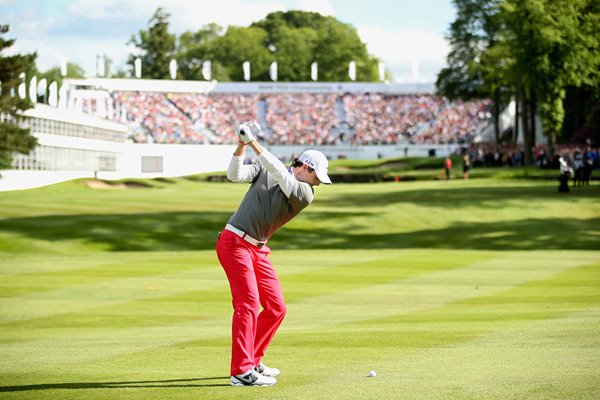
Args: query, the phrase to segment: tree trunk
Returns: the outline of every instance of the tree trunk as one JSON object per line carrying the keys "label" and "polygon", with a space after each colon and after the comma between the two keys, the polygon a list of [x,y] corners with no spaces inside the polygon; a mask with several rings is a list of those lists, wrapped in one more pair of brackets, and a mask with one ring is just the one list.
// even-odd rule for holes
{"label": "tree trunk", "polygon": [[500,128],[499,124],[500,118],[500,100],[499,91],[497,88],[494,92],[493,114],[494,122],[495,144],[495,150],[498,151],[500,144]]}
{"label": "tree trunk", "polygon": [[534,91],[535,90],[531,90],[529,99],[530,103],[529,108],[529,116],[530,120],[529,129],[529,136],[528,145],[524,149],[525,154],[524,157],[525,161],[525,165],[534,165],[533,153],[533,149],[536,143],[536,123],[535,121],[537,105],[536,100],[536,95]]}

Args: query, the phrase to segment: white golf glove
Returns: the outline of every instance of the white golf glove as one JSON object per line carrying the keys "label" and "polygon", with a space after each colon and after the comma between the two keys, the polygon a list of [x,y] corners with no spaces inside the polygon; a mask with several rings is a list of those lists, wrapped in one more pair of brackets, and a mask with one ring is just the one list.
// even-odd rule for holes
{"label": "white golf glove", "polygon": [[238,126],[238,136],[239,142],[246,144],[251,142],[256,139],[256,138],[261,131],[261,128],[257,121],[252,121],[246,122]]}

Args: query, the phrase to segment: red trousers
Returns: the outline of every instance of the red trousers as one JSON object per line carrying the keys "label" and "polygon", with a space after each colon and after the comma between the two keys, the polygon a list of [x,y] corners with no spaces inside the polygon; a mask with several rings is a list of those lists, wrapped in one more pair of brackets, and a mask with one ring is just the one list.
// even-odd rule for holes
{"label": "red trousers", "polygon": [[[270,250],[267,246],[259,248],[243,240],[231,231],[224,230],[218,239],[216,249],[219,260],[227,276],[230,286],[234,311],[232,321],[232,338],[231,375],[237,375],[246,372],[259,364],[276,332],[283,320],[287,310],[278,277],[268,257]],[[264,309],[259,313],[260,305]]]}

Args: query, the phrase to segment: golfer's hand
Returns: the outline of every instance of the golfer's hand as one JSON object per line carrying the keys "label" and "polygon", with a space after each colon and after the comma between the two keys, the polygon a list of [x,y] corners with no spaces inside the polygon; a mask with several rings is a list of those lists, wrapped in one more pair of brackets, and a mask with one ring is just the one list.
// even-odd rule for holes
{"label": "golfer's hand", "polygon": [[250,121],[244,123],[240,125],[237,132],[239,141],[244,144],[247,144],[255,140],[261,130],[260,125],[255,121]]}

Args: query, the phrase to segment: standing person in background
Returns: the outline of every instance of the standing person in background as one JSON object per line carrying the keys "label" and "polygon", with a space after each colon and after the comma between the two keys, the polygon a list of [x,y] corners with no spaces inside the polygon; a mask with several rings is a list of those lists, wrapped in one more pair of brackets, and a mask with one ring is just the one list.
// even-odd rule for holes
{"label": "standing person in background", "polygon": [[464,155],[463,160],[463,177],[466,181],[469,177],[470,161],[470,160],[468,155]]}
{"label": "standing person in background", "polygon": [[[278,229],[311,203],[314,197],[314,186],[332,183],[327,173],[328,161],[320,151],[307,150],[294,160],[290,171],[272,154],[266,150],[256,141],[261,129],[257,122],[253,121],[240,125],[238,132],[239,143],[230,162],[227,174],[228,179],[234,182],[252,183],[238,209],[230,218],[225,228],[219,235],[216,248],[218,257],[229,281],[234,311],[232,325],[231,386],[269,386],[275,384],[280,371],[262,364],[262,359],[272,339],[283,320],[287,311],[278,277],[269,257],[270,249],[266,245],[267,241]],[[251,165],[242,165],[247,145],[253,149],[258,161]],[[260,305],[264,309],[259,313]]]}
{"label": "standing person in background", "polygon": [[593,168],[593,162],[592,158],[586,155],[585,161],[584,161],[583,182],[584,185],[589,186],[589,183],[591,176]]}
{"label": "standing person in background", "polygon": [[451,158],[448,155],[445,160],[445,168],[446,180],[448,180],[451,178],[451,174],[452,162]]}
{"label": "standing person in background", "polygon": [[579,186],[583,186],[584,180],[584,167],[585,167],[583,155],[579,152],[575,152],[573,164],[574,174],[574,179],[573,186],[575,187]]}
{"label": "standing person in background", "polygon": [[560,174],[559,179],[560,185],[559,183],[558,191],[562,193],[566,193],[570,192],[568,184],[570,175],[572,170],[569,166],[566,160],[562,157],[559,158]]}

